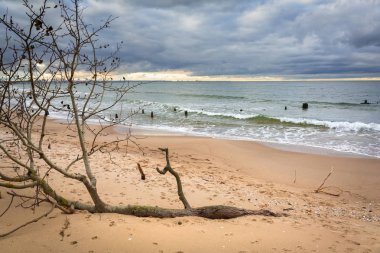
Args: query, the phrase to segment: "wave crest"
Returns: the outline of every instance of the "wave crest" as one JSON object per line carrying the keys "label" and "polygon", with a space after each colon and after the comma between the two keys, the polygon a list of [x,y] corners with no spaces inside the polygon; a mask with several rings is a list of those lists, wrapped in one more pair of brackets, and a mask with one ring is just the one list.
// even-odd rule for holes
{"label": "wave crest", "polygon": [[352,131],[371,130],[380,131],[380,124],[375,123],[353,122],[342,122],[326,121],[314,119],[297,118],[277,117],[273,117],[262,115],[248,115],[236,113],[217,113],[204,111],[194,110],[188,110],[194,113],[201,114],[213,117],[217,117],[230,118],[238,120],[244,120],[254,124],[271,125],[278,125],[290,127],[310,127],[327,128],[340,130],[347,131]]}

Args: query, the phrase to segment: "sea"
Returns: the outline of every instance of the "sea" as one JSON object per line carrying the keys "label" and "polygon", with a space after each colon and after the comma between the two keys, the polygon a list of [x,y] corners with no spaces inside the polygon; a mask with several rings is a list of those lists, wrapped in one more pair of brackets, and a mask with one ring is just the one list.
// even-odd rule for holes
{"label": "sea", "polygon": [[[142,83],[130,91],[120,104],[104,113],[104,117],[110,120],[115,120],[115,114],[120,119],[123,115],[134,114],[124,122],[126,128],[139,129],[161,133],[208,137],[225,139],[255,141],[288,147],[297,147],[301,150],[316,149],[350,155],[355,155],[380,158],[380,81],[283,81],[267,82],[181,82],[154,81]],[[105,95],[104,102],[109,104],[115,98],[115,94],[109,93]],[[308,109],[302,109],[303,102],[308,104]],[[115,81],[112,85],[116,87],[122,83]],[[86,93],[85,89],[78,88],[78,92]],[[58,118],[62,115],[53,114]]]}

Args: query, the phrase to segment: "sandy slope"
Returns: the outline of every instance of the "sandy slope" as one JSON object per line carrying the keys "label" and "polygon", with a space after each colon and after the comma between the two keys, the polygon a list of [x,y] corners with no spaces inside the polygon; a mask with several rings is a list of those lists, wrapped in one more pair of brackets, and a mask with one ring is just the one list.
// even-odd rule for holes
{"label": "sandy slope", "polygon": [[[162,167],[165,163],[163,154],[156,147],[169,147],[172,166],[181,174],[185,193],[192,206],[224,204],[253,209],[264,208],[288,213],[290,217],[274,218],[251,216],[230,220],[209,220],[191,217],[170,219],[142,218],[112,214],[91,214],[83,211],[72,215],[63,215],[57,209],[48,217],[0,240],[0,252],[290,252],[380,252],[380,160],[316,155],[282,151],[252,142],[218,140],[206,138],[167,136],[144,137],[138,140],[146,155],[130,145],[128,149],[112,153],[112,163],[107,154],[97,154],[91,161],[98,180],[98,186],[102,199],[113,204],[143,204],[174,208],[183,208],[176,195],[175,180],[171,175],[159,175],[155,170],[156,166]],[[56,124],[50,135],[52,148],[48,151],[54,160],[63,164],[76,157],[78,146],[72,133],[62,125]],[[0,218],[0,233],[6,231],[19,224],[46,211],[49,207],[44,204],[33,213],[22,209],[15,203],[10,211]],[[85,202],[90,200],[84,188],[54,173],[49,174],[50,185],[59,187],[62,194]],[[330,189],[335,192],[343,190],[339,197],[313,193],[330,170],[331,165],[336,169],[325,185],[339,187]],[[3,197],[0,201],[0,213],[8,204],[10,199],[0,187]],[[143,182],[136,168],[136,162],[140,162],[148,177]],[[60,232],[67,218],[70,224],[61,237]]]}

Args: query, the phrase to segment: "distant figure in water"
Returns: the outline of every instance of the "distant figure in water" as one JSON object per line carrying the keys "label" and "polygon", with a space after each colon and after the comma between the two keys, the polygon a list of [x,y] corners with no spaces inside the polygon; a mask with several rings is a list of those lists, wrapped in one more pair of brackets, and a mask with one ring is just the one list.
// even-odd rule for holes
{"label": "distant figure in water", "polygon": [[151,117],[153,120],[154,117],[153,110],[151,113]]}
{"label": "distant figure in water", "polygon": [[115,117],[115,119],[118,119],[118,114],[116,112]]}
{"label": "distant figure in water", "polygon": [[284,110],[287,110],[287,106],[286,107],[285,105]]}
{"label": "distant figure in water", "polygon": [[360,104],[370,104],[367,100],[363,100],[365,101]]}
{"label": "distant figure in water", "polygon": [[142,114],[144,114],[144,109],[142,109]]}
{"label": "distant figure in water", "polygon": [[188,111],[185,111],[185,117],[189,116],[188,115]]}
{"label": "distant figure in water", "polygon": [[302,105],[302,109],[305,110],[309,109],[308,108],[308,103],[303,103]]}
{"label": "distant figure in water", "polygon": [[244,109],[240,109],[240,112],[244,111],[242,110]]}
{"label": "distant figure in water", "polygon": [[175,107],[174,108],[174,112],[176,112],[177,111]]}

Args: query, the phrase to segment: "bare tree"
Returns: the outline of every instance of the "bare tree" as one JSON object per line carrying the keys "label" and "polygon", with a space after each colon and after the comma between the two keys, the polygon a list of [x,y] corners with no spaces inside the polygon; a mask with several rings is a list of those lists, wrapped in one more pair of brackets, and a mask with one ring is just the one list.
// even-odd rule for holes
{"label": "bare tree", "polygon": [[[27,21],[24,25],[17,24],[7,12],[0,18],[5,34],[0,54],[1,81],[0,90],[0,125],[2,132],[0,143],[0,153],[3,163],[0,169],[0,186],[12,189],[35,188],[35,196],[22,196],[35,200],[35,205],[45,200],[67,212],[77,209],[100,213],[111,212],[138,216],[171,217],[192,215],[210,218],[232,218],[245,215],[256,214],[276,216],[276,214],[266,210],[254,211],[225,206],[212,206],[192,208],[184,196],[179,176],[170,166],[168,149],[164,149],[167,165],[162,171],[157,169],[159,173],[164,174],[168,171],[176,177],[179,197],[184,205],[184,209],[167,209],[156,207],[131,205],[123,206],[111,206],[103,201],[97,190],[97,181],[91,166],[90,157],[98,152],[109,152],[118,148],[120,143],[133,141],[129,133],[112,141],[103,142],[99,141],[105,130],[123,122],[133,115],[133,112],[124,113],[121,107],[112,117],[106,116],[110,109],[115,109],[129,91],[139,84],[122,81],[112,82],[111,74],[120,64],[119,52],[120,44],[116,45],[110,54],[103,55],[104,49],[113,47],[99,40],[98,34],[109,27],[114,18],[110,17],[101,25],[97,27],[86,24],[78,0],[53,2],[46,0],[42,1],[40,6],[33,6],[28,0],[23,0],[23,5],[26,9]],[[80,146],[80,153],[64,167],[49,156],[50,143],[46,131],[51,121],[47,119],[53,113],[64,113],[67,118],[67,125],[73,130]],[[83,184],[92,200],[92,205],[66,198],[59,193],[60,189],[53,189],[46,178],[51,171]],[[96,128],[89,126],[90,119],[99,119],[102,123]],[[81,167],[81,173],[72,173],[69,169],[75,165]],[[112,100],[109,99],[108,95],[112,93]],[[82,73],[90,77],[83,78]],[[50,19],[51,15],[59,18]],[[11,193],[16,197],[21,194]]]}

